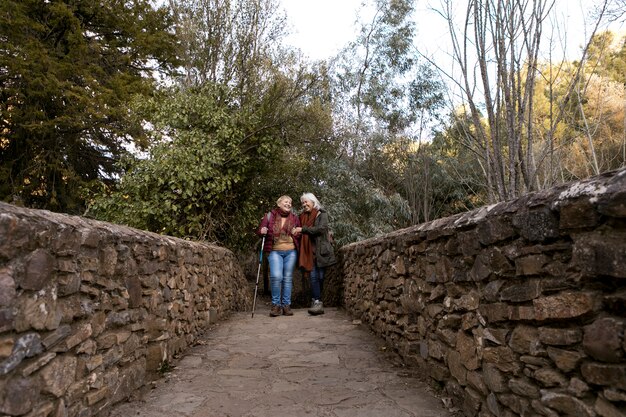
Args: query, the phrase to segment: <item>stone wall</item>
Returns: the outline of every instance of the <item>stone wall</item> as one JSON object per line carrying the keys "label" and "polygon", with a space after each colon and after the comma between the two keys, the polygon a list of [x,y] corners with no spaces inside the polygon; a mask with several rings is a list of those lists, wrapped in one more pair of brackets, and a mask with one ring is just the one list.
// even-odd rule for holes
{"label": "stone wall", "polygon": [[39,417],[88,417],[127,397],[166,369],[174,356],[192,344],[209,324],[226,317],[232,311],[251,307],[251,298],[248,285],[232,253],[219,247],[177,239],[101,222],[43,211],[31,210],[0,203],[0,415]]}
{"label": "stone wall", "polygon": [[552,416],[563,415],[617,417],[626,415],[626,341],[624,334],[626,319],[626,169],[526,196],[517,200],[485,207],[466,213],[434,221],[342,248],[345,307],[352,315],[366,323],[410,362],[420,366],[443,387],[455,405],[467,416]]}

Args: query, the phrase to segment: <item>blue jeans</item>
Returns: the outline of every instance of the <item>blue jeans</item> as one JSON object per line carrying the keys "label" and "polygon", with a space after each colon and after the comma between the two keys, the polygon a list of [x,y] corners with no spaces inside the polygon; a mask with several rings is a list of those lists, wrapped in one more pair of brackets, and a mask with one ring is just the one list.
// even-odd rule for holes
{"label": "blue jeans", "polygon": [[287,306],[291,304],[291,296],[293,280],[293,273],[297,258],[297,251],[295,250],[275,251],[271,251],[268,258],[270,271],[270,280],[271,286],[272,304],[277,305]]}
{"label": "blue jeans", "polygon": [[325,268],[314,265],[314,266],[310,273],[310,281],[312,296],[313,299],[317,300],[321,300],[321,293],[323,288],[323,284],[325,272]]}

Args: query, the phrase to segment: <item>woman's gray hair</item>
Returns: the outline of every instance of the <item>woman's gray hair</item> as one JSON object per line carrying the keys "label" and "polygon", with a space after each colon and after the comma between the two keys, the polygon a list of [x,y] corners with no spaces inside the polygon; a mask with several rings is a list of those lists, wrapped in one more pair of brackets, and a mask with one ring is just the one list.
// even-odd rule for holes
{"label": "woman's gray hair", "polygon": [[311,193],[303,193],[301,197],[300,198],[301,203],[305,200],[311,201],[314,205],[314,208],[318,210],[323,208],[321,204],[315,195]]}

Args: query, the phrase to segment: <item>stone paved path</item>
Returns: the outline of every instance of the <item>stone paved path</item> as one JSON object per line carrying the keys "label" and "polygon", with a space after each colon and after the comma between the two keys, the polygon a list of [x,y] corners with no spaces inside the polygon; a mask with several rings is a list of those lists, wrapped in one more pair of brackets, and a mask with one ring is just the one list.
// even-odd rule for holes
{"label": "stone paved path", "polygon": [[451,416],[425,384],[384,350],[384,344],[367,331],[364,326],[352,321],[342,310],[326,309],[326,314],[314,317],[308,315],[306,309],[295,309],[294,316],[268,317],[268,307],[263,303],[259,303],[253,319],[249,313],[237,313],[227,320],[218,324],[179,360],[172,372],[157,382],[138,399],[118,405],[109,413],[109,417],[271,417],[305,416],[310,417],[411,417],[447,417]]}

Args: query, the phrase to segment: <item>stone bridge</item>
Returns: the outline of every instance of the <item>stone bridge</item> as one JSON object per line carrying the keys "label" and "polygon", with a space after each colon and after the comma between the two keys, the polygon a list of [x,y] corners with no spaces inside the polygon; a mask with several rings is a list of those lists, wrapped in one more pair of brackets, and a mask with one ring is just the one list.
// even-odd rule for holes
{"label": "stone bridge", "polygon": [[[407,366],[415,367],[442,391],[440,395],[453,399],[450,405],[468,416],[565,415],[616,417],[626,414],[626,170],[620,170],[414,227],[340,248],[341,263],[329,273],[325,302],[370,329],[389,350],[397,353]],[[62,214],[25,209],[0,203],[0,414],[14,416],[101,416],[161,376],[182,354],[210,336],[215,324],[232,322],[232,314],[251,309],[251,288],[233,254],[226,249]]]}

